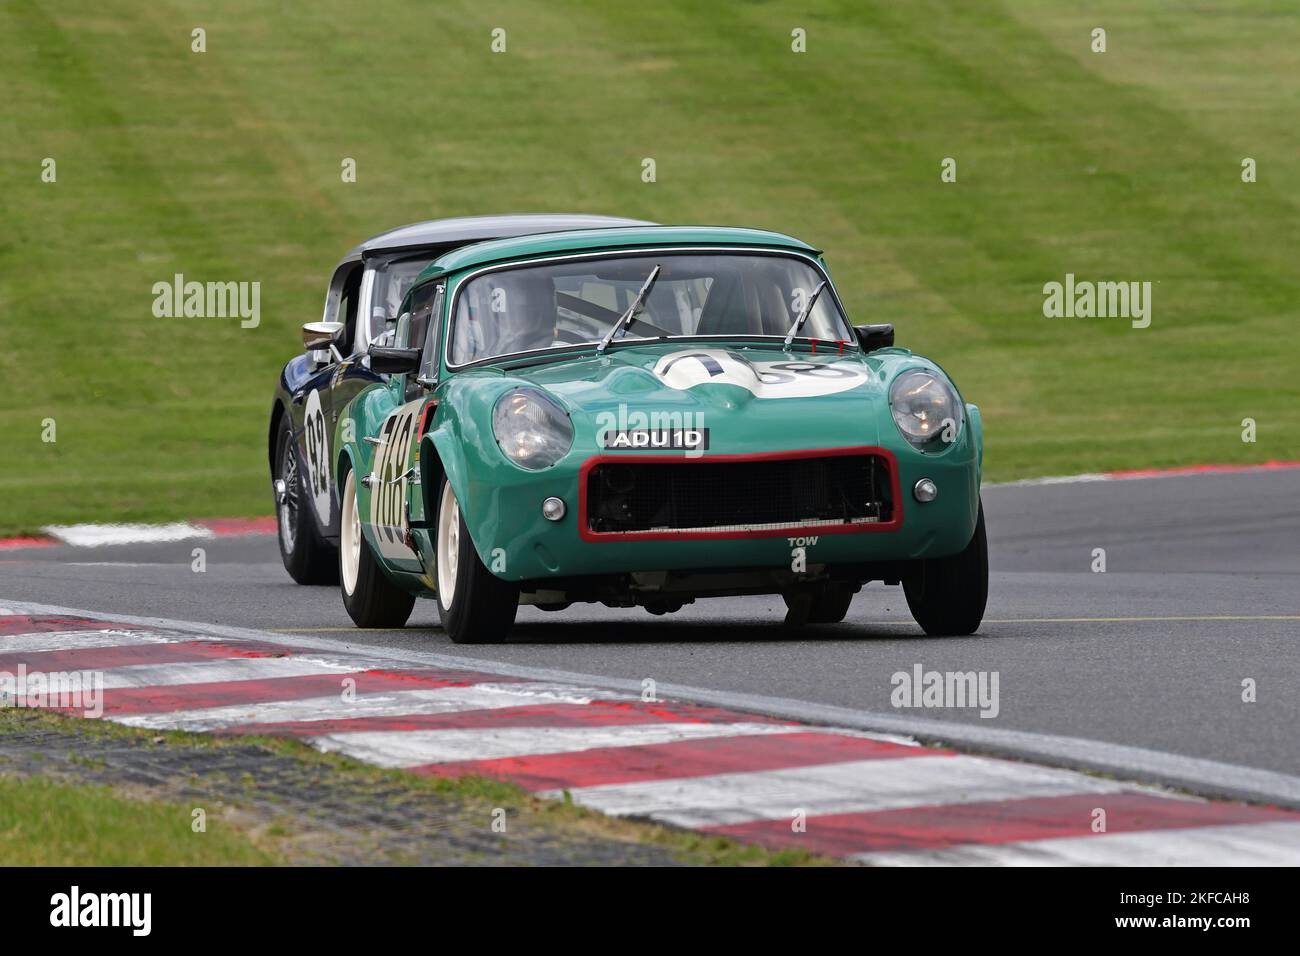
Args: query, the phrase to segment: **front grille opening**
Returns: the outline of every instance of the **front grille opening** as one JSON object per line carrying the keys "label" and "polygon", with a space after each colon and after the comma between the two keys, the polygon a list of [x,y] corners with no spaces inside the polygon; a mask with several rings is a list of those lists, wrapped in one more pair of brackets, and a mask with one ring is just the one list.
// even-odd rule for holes
{"label": "front grille opening", "polygon": [[587,479],[587,526],[592,533],[608,534],[668,531],[742,532],[841,524],[845,525],[887,523],[895,516],[887,461],[879,455],[863,454],[734,462],[682,459],[659,462],[600,462],[589,471]]}

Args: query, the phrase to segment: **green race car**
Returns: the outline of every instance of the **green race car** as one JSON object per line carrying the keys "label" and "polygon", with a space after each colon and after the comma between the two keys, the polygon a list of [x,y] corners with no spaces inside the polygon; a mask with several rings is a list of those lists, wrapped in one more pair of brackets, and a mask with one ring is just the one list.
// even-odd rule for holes
{"label": "green race car", "polygon": [[360,627],[400,627],[419,596],[435,598],[444,628],[456,643],[504,641],[522,603],[553,611],[584,601],[667,614],[706,596],[781,594],[790,626],[843,621],[855,593],[869,580],[902,585],[915,620],[930,634],[971,634],[981,623],[987,595],[986,541],[979,493],[983,437],[979,414],[934,362],[894,345],[891,325],[850,326],[818,250],[783,234],[739,228],[637,225],[534,234],[464,245],[439,257],[417,276],[402,300],[391,345],[368,346],[370,382],[341,408],[330,444],[339,518],[339,574],[346,610]]}

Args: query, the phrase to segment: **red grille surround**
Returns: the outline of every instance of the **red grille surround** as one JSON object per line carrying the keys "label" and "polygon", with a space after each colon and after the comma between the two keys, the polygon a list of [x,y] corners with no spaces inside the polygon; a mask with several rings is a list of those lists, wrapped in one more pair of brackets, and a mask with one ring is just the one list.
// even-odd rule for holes
{"label": "red grille surround", "polygon": [[[876,446],[855,447],[743,454],[705,455],[693,458],[682,454],[601,454],[585,460],[579,471],[578,522],[581,539],[593,542],[695,539],[735,539],[886,532],[901,528],[903,512],[897,463],[892,451]],[[792,516],[790,523],[735,520],[728,524],[768,524],[774,526],[748,529],[715,529],[700,526],[682,530],[658,527],[644,530],[597,530],[592,527],[593,508],[599,512],[604,504],[604,492],[597,487],[593,496],[593,472],[602,465],[632,466],[629,471],[635,481],[637,465],[687,469],[713,465],[706,473],[716,480],[720,472],[730,484],[727,490],[736,489],[727,503],[732,506],[746,494],[755,494],[757,486],[750,480],[759,474],[745,467],[746,463],[792,463],[790,488],[796,492],[817,492],[825,489],[805,488],[796,481],[828,473],[830,469],[799,471],[797,462],[815,466],[819,459],[838,459],[846,457],[871,458],[872,478],[884,471],[885,489],[875,489],[880,500],[890,508],[887,517],[849,522],[842,518],[809,525]],[[686,511],[707,506],[707,500],[688,501]],[[764,468],[762,476],[770,484],[776,470]],[[682,483],[674,481],[674,490],[680,489]],[[597,514],[596,521],[610,523]],[[880,493],[887,490],[887,499]]]}

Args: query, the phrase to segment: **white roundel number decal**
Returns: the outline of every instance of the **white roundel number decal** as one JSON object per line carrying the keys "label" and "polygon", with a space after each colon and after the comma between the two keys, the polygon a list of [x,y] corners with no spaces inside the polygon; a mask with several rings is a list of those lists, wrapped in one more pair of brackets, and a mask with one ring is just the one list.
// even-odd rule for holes
{"label": "white roundel number decal", "polygon": [[307,398],[304,417],[304,447],[307,470],[307,486],[318,518],[322,526],[328,525],[330,514],[330,459],[325,419],[321,405],[319,390],[312,390]]}
{"label": "white roundel number decal", "polygon": [[757,398],[800,398],[832,394],[856,388],[868,380],[868,370],[858,362],[846,360],[818,362],[790,358],[773,361],[755,362],[735,351],[727,349],[698,349],[671,353],[662,357],[655,365],[654,372],[669,388],[684,389],[710,383],[738,385],[750,391]]}

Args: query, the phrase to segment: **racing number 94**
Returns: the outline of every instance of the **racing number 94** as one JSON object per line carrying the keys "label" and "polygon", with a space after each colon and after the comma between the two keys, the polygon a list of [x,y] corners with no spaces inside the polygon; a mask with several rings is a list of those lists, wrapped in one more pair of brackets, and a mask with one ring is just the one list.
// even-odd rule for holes
{"label": "racing number 94", "polygon": [[326,442],[324,417],[318,405],[313,413],[309,413],[304,423],[306,435],[305,448],[308,460],[308,468],[310,488],[313,497],[324,495],[329,491],[328,451]]}

